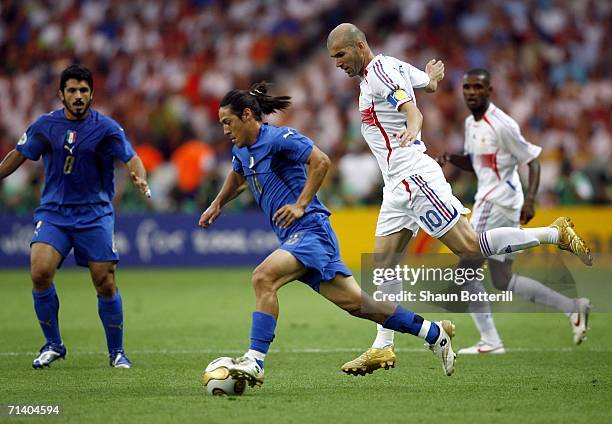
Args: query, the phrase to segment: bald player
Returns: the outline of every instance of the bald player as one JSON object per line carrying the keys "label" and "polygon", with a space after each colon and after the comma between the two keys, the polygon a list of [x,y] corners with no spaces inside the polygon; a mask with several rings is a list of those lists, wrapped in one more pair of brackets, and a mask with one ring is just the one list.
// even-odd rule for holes
{"label": "bald player", "polygon": [[[438,163],[426,154],[426,146],[421,137],[423,117],[416,104],[414,88],[425,87],[432,92],[443,77],[443,69],[433,78],[407,63],[396,58],[372,52],[362,31],[353,24],[342,23],[330,32],[327,42],[328,51],[336,66],[346,72],[347,76],[360,78],[359,107],[362,121],[361,132],[377,160],[384,180],[383,199],[377,223],[374,253],[383,258],[376,266],[391,266],[394,255],[405,252],[408,243],[420,228],[433,237],[437,238],[462,259],[473,259],[514,252],[544,244],[552,244],[576,254],[586,265],[591,265],[592,257],[586,244],[576,233],[570,220],[565,217],[558,218],[548,227],[523,229],[503,227],[488,230],[479,235],[474,231],[465,215],[469,212],[454,195]],[[379,326],[377,336],[371,348],[355,359],[341,366],[344,372],[354,375],[364,375],[382,367],[394,367],[396,360],[393,345],[393,331]],[[401,281],[394,280],[383,283],[382,290],[390,293],[401,292]],[[436,60],[428,63],[429,70],[440,65]]]}

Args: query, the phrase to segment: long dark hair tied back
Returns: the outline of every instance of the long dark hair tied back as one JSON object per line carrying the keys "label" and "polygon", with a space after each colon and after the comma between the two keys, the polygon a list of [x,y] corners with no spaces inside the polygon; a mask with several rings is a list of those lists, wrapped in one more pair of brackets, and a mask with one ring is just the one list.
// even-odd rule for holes
{"label": "long dark hair tied back", "polygon": [[233,89],[224,96],[220,103],[220,107],[230,106],[231,112],[238,116],[241,116],[245,108],[249,108],[253,113],[256,120],[261,122],[263,115],[271,114],[275,112],[284,110],[290,106],[291,102],[291,96],[272,96],[267,94],[269,85],[264,81],[254,84],[247,90],[243,90]]}

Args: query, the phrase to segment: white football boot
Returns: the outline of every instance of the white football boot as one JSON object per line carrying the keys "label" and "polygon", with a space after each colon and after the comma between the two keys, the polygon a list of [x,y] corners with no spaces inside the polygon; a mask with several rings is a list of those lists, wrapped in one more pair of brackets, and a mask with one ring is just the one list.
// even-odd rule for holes
{"label": "white football boot", "polygon": [[231,376],[236,379],[245,379],[251,387],[257,385],[259,386],[263,384],[264,378],[264,369],[257,363],[255,359],[245,356],[233,359],[233,363],[227,367]]}
{"label": "white football boot", "polygon": [[573,339],[575,344],[581,344],[586,338],[586,333],[588,329],[588,319],[591,306],[589,299],[585,298],[578,298],[576,301],[576,312],[574,312],[569,315],[569,319],[573,334]]}
{"label": "white football boot", "polygon": [[56,344],[48,342],[41,348],[38,356],[34,359],[32,363],[32,367],[36,369],[41,369],[45,367],[49,367],[51,363],[59,359],[65,359],[67,351],[63,344]]}
{"label": "white football boot", "polygon": [[460,349],[457,353],[460,355],[469,355],[492,354],[505,354],[506,351],[502,342],[496,344],[482,340],[480,340],[474,345],[470,347]]}
{"label": "white football boot", "polygon": [[436,341],[432,345],[426,344],[426,345],[442,362],[443,369],[446,375],[450,376],[453,374],[455,366],[456,355],[453,350],[451,342],[453,337],[455,336],[455,326],[450,320],[443,320],[436,323],[440,329],[440,333]]}

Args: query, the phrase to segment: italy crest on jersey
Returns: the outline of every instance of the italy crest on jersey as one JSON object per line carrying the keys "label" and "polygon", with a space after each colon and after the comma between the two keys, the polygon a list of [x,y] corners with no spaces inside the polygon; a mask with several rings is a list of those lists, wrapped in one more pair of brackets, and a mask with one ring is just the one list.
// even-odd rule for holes
{"label": "italy crest on jersey", "polygon": [[69,145],[71,145],[75,143],[77,136],[77,135],[76,131],[70,130],[68,130],[66,134],[65,142]]}

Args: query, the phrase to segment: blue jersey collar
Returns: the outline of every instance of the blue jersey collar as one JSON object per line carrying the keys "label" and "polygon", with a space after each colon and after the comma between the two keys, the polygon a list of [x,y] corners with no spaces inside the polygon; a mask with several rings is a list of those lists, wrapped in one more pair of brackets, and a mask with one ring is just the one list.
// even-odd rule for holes
{"label": "blue jersey collar", "polygon": [[264,131],[267,131],[268,123],[262,123],[260,127],[259,132],[255,141],[252,145],[248,146],[246,146],[248,151],[249,150],[255,147],[259,141],[263,138],[264,134]]}

